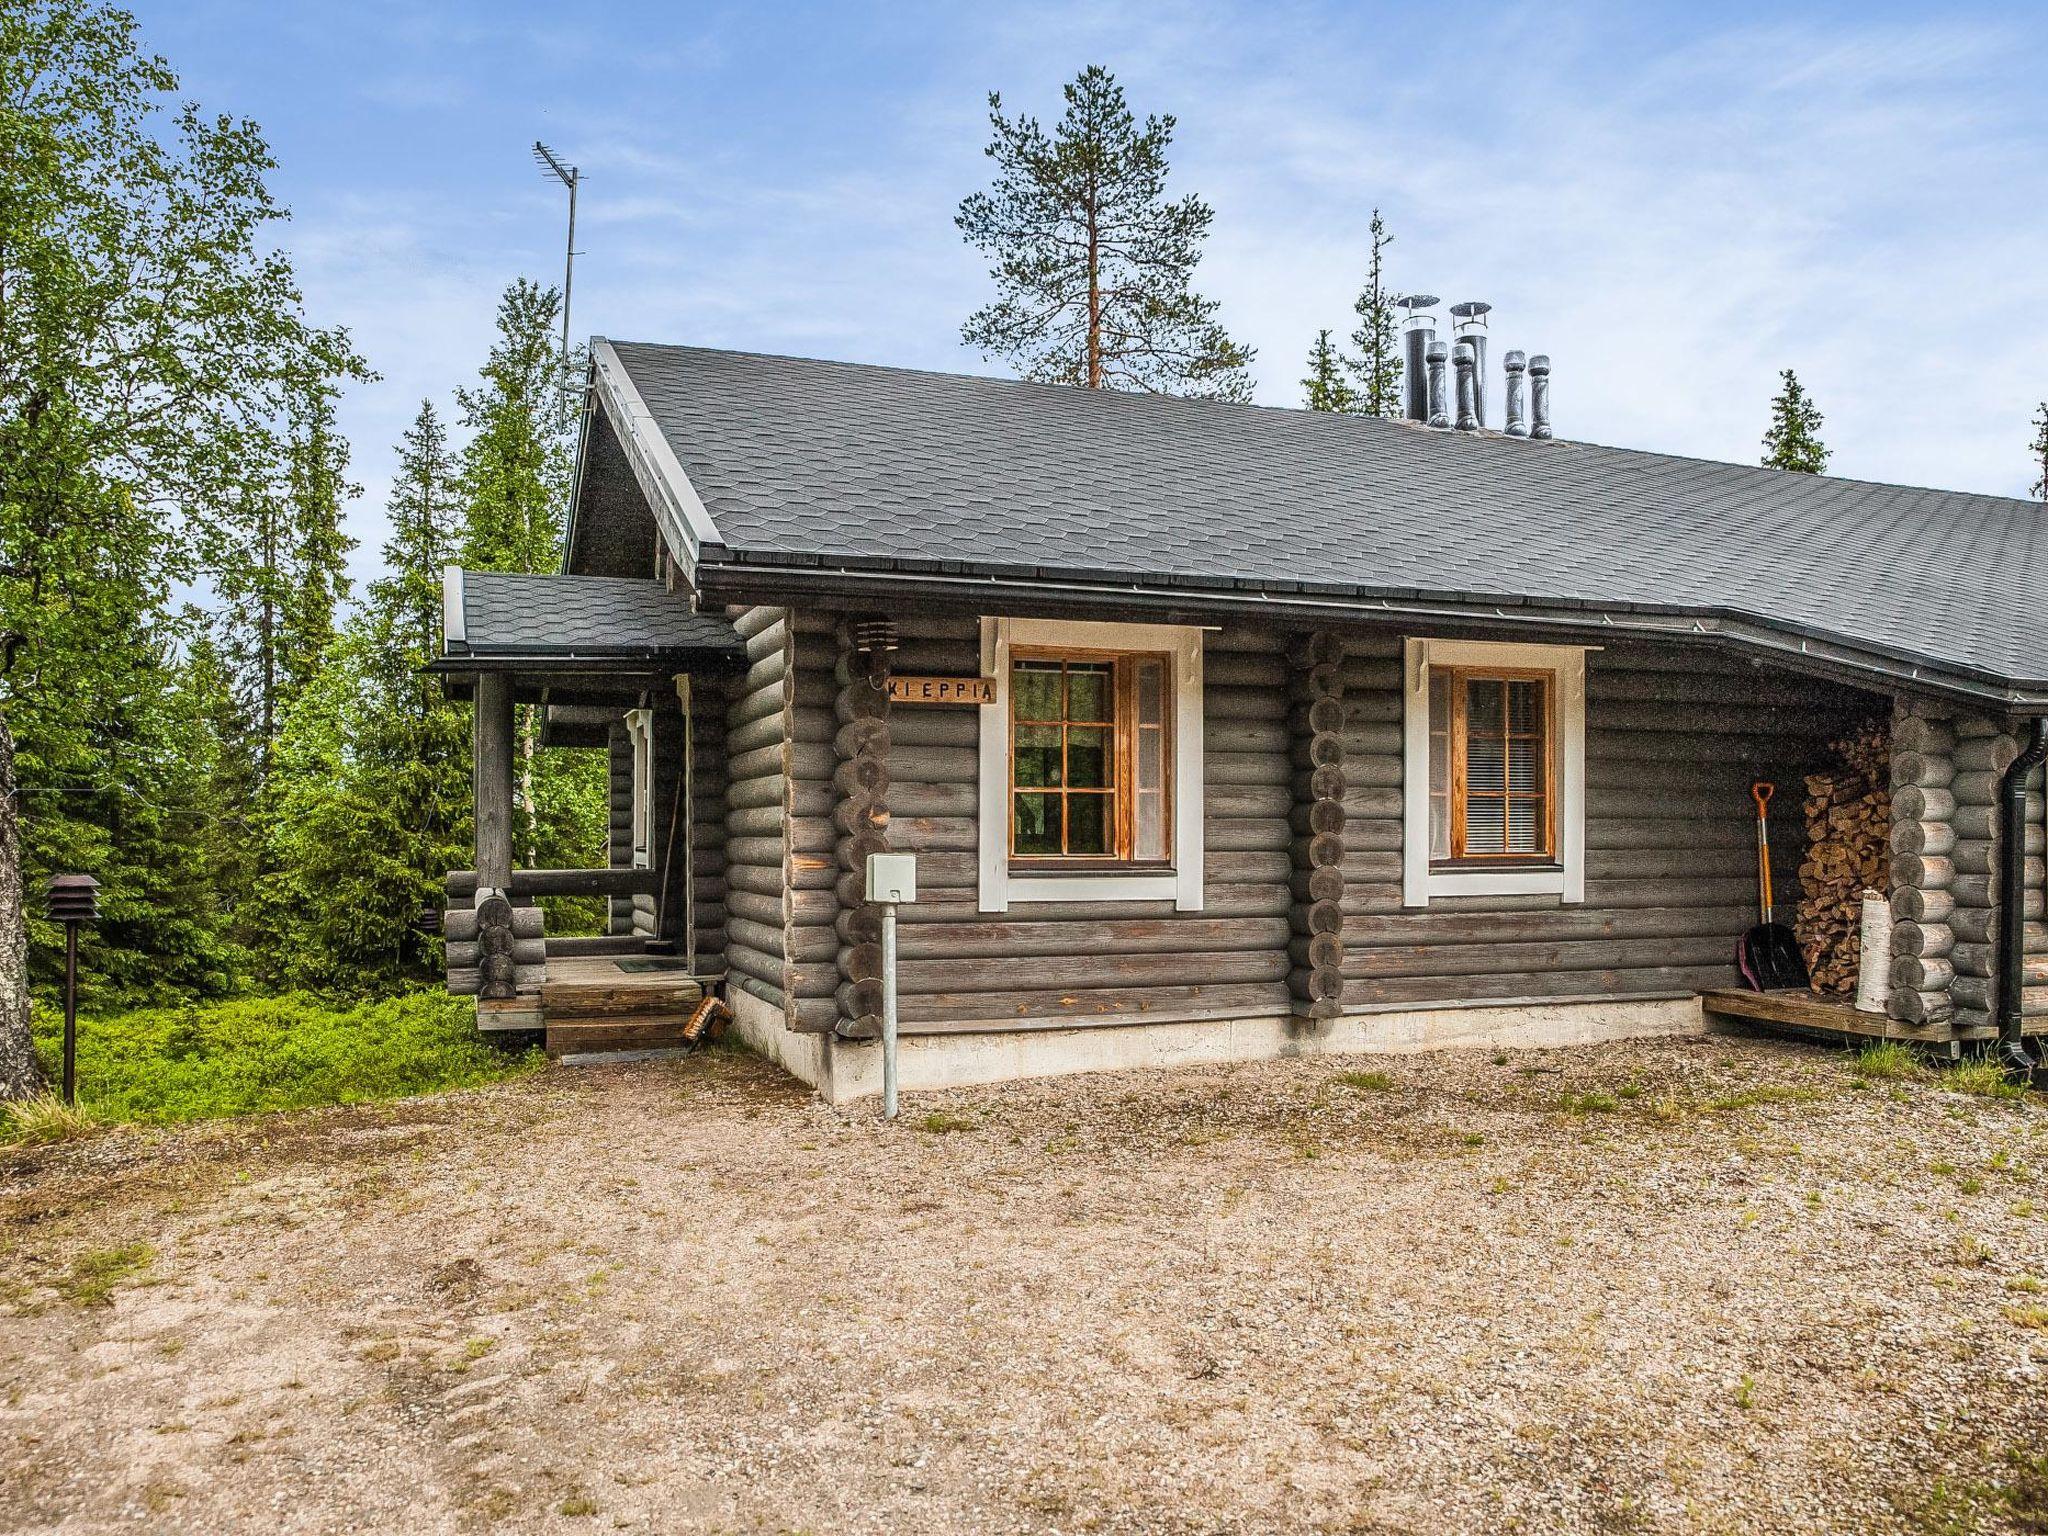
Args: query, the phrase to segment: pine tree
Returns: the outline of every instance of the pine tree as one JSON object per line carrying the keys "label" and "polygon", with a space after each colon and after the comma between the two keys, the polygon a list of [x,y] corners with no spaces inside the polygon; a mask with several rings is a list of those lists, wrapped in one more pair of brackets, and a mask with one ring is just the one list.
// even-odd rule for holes
{"label": "pine tree", "polygon": [[2039,405],[2033,422],[2035,435],[2030,447],[2030,453],[2038,471],[2030,493],[2036,499],[2048,501],[2048,400]]}
{"label": "pine tree", "polygon": [[286,689],[295,692],[309,681],[336,632],[336,610],[350,595],[346,560],[356,543],[343,530],[344,505],[361,492],[347,477],[349,446],[336,430],[334,405],[337,391],[331,378],[306,373],[292,382],[287,470],[291,521],[292,594],[286,610],[281,659]]}
{"label": "pine tree", "polygon": [[1331,331],[1327,328],[1319,331],[1308,358],[1309,374],[1301,381],[1305,392],[1304,403],[1307,409],[1322,412],[1349,412],[1357,409],[1357,397],[1346,379],[1342,362],[1331,340]]}
{"label": "pine tree", "polygon": [[1402,360],[1397,337],[1398,328],[1393,299],[1385,286],[1383,252],[1393,239],[1387,234],[1378,208],[1373,209],[1369,225],[1370,240],[1366,281],[1353,306],[1359,322],[1349,338],[1355,353],[1344,360],[1356,383],[1353,405],[1347,408],[1382,418],[1398,418],[1402,412]]}
{"label": "pine tree", "polygon": [[393,627],[422,664],[434,656],[441,618],[442,569],[453,559],[460,522],[460,503],[445,432],[432,402],[425,399],[402,440],[387,512],[392,531],[381,553],[390,573],[381,590],[372,589],[373,602],[383,602],[393,614]]}
{"label": "pine tree", "polygon": [[57,935],[25,914],[23,897],[56,868],[85,870],[104,880],[107,920],[93,941],[100,976],[160,995],[227,984],[229,966],[188,860],[193,829],[221,813],[190,774],[207,749],[196,700],[185,692],[174,661],[182,637],[166,612],[172,586],[207,575],[201,562],[227,545],[249,485],[272,483],[285,459],[284,422],[294,378],[363,375],[345,335],[308,325],[288,260],[266,246],[267,225],[282,216],[263,183],[274,162],[254,124],[176,104],[177,80],[163,60],[139,52],[132,15],[94,0],[31,0],[0,7],[1,264],[7,297],[0,305],[0,803],[19,797],[20,816],[0,815],[0,1096],[31,1091],[38,1076],[28,1037],[29,970],[47,977]]}
{"label": "pine tree", "polygon": [[1795,372],[1788,368],[1781,372],[1782,390],[1772,403],[1772,422],[1763,439],[1764,455],[1762,461],[1763,466],[1797,472],[1818,474],[1824,472],[1830,453],[1817,436],[1825,419],[1798,382]]}
{"label": "pine tree", "polygon": [[1087,386],[1249,401],[1251,350],[1233,342],[1214,318],[1218,305],[1190,288],[1214,209],[1193,194],[1168,202],[1164,190],[1175,118],[1152,115],[1139,131],[1121,88],[1107,69],[1091,65],[1063,90],[1067,109],[1051,135],[1032,117],[1005,118],[999,93],[988,97],[993,136],[986,152],[998,167],[994,186],[964,199],[955,220],[970,245],[990,257],[998,297],[968,318],[962,338],[986,356],[1008,359],[1029,379]]}
{"label": "pine tree", "polygon": [[459,483],[467,511],[460,558],[467,568],[498,571],[544,572],[557,568],[572,451],[557,405],[559,354],[555,339],[560,300],[558,291],[519,278],[502,295],[498,313],[498,337],[483,368],[480,387],[459,391],[464,423],[471,435],[460,456]]}

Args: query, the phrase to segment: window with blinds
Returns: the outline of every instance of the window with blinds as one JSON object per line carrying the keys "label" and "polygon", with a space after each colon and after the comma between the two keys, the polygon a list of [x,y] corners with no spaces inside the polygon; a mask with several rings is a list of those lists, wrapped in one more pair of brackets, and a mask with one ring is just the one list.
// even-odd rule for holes
{"label": "window with blinds", "polygon": [[1149,654],[1012,652],[1010,685],[1010,855],[1013,863],[1040,866],[1164,865],[1170,858],[1170,690],[1167,657]]}
{"label": "window with blinds", "polygon": [[1430,856],[1433,864],[1544,864],[1556,858],[1554,681],[1551,672],[1432,667],[1429,677]]}

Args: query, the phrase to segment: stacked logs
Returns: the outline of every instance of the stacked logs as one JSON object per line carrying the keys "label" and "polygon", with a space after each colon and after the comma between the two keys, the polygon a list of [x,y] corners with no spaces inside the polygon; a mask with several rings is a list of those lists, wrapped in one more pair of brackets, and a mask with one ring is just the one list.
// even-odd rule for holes
{"label": "stacked logs", "polygon": [[1951,923],[1957,908],[1956,731],[1948,719],[1916,706],[1902,708],[1893,721],[1892,794],[1893,813],[1891,891],[1894,920],[1889,1017],[1912,1026],[1945,1026],[1953,1017],[1955,1004],[1949,990],[1954,970],[1948,958],[1956,939]]}
{"label": "stacked logs", "polygon": [[[1956,940],[1948,956],[1957,1029],[1985,1033],[1995,1027],[1995,961],[1998,923],[2000,838],[1998,800],[2005,771],[2019,754],[2019,741],[1988,717],[1968,716],[1954,721],[1956,773],[1951,786],[1955,803],[1955,909],[1950,920]],[[2024,887],[2029,894],[2041,886],[2041,860],[2029,857]],[[2039,826],[2030,817],[2027,831],[2030,856],[2038,853]]]}
{"label": "stacked logs", "polygon": [[1342,1013],[1343,973],[1342,907],[1345,812],[1343,674],[1345,645],[1341,635],[1315,631],[1300,638],[1292,654],[1290,728],[1293,773],[1292,840],[1292,885],[1289,989],[1297,1016],[1326,1020]]}
{"label": "stacked logs", "polygon": [[[1815,992],[1832,997],[1852,994],[1857,986],[1861,952],[1861,897],[1866,889],[1886,890],[1887,837],[1894,832],[1890,774],[1891,740],[1887,722],[1876,721],[1829,745],[1836,765],[1805,779],[1806,852],[1799,869],[1801,893],[1794,926]],[[1891,846],[1902,846],[1895,835]]]}
{"label": "stacked logs", "polygon": [[888,851],[890,759],[888,681],[894,629],[883,621],[848,619],[839,626],[835,711],[838,728],[834,738],[833,821],[839,870],[837,915],[840,1033],[852,1038],[875,1039],[882,1030],[883,984],[880,912],[865,900],[865,865],[869,854]]}
{"label": "stacked logs", "polygon": [[545,975],[544,916],[539,906],[514,904],[508,893],[487,888],[475,891],[473,904],[467,907],[451,904],[443,918],[448,991],[460,995],[477,995],[487,999],[511,998],[521,992],[537,990]]}

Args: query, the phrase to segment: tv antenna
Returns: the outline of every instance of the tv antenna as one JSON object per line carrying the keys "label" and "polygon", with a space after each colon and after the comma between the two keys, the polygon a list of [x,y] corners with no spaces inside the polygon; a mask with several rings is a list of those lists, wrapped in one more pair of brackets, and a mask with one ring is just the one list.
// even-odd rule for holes
{"label": "tv antenna", "polygon": [[574,246],[577,199],[580,182],[580,169],[574,165],[565,165],[550,147],[536,140],[533,146],[533,158],[543,171],[558,179],[568,191],[568,226],[562,308],[562,327],[561,350],[562,366],[566,372],[570,351],[570,303],[573,279]]}

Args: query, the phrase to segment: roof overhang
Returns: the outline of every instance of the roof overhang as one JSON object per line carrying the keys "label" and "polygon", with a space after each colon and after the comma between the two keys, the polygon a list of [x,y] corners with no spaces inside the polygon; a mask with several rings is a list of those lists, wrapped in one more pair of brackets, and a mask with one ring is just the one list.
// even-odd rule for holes
{"label": "roof overhang", "polygon": [[961,611],[1100,617],[1105,607],[1185,622],[1244,620],[1386,629],[1426,624],[1442,632],[1488,636],[1509,632],[1598,644],[1601,638],[1669,641],[1732,648],[1866,688],[1943,698],[2013,716],[2048,714],[2048,681],[2022,683],[1753,614],[1726,611],[1401,589],[1381,590],[1299,583],[1284,586],[1181,576],[1136,576],[1126,572],[927,563],[888,558],[803,557],[705,546],[697,584],[704,600],[722,602],[874,601],[884,596],[914,596],[921,604]]}

